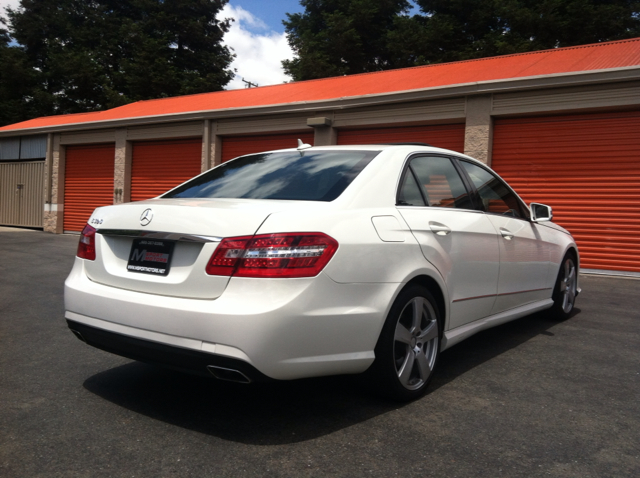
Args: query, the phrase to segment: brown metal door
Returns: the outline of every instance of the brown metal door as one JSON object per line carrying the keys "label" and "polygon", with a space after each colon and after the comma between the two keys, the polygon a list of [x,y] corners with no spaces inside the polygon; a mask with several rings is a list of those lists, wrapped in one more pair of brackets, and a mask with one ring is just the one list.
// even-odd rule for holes
{"label": "brown metal door", "polygon": [[42,227],[43,221],[44,195],[43,191],[44,177],[44,161],[23,162],[14,162],[0,163],[0,224],[5,225],[31,227]]}

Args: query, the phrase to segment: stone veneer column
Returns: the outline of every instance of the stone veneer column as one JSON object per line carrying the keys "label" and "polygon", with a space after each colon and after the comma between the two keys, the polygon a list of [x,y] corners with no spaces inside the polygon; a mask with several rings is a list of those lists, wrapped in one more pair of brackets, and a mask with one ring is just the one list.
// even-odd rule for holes
{"label": "stone veneer column", "polygon": [[131,165],[132,151],[131,142],[127,141],[127,129],[118,129],[115,133],[115,147],[114,170],[114,204],[118,204],[130,201],[131,193]]}
{"label": "stone veneer column", "polygon": [[464,153],[477,159],[490,166],[491,164],[491,153],[493,130],[493,126],[491,114],[492,100],[492,95],[486,95],[482,96],[471,96],[467,97],[466,106],[466,119],[465,134]]}
{"label": "stone veneer column", "polygon": [[221,162],[221,138],[216,133],[217,122],[213,120],[204,120],[203,140],[202,153],[201,168],[201,172],[204,172],[220,164]]}
{"label": "stone veneer column", "polygon": [[211,144],[211,120],[207,119],[203,122],[202,148],[201,157],[201,172],[204,172],[211,168],[211,155],[212,151]]}
{"label": "stone veneer column", "polygon": [[210,130],[210,139],[209,141],[210,153],[209,160],[210,158],[209,168],[217,166],[222,163],[222,139],[217,133],[217,121],[211,121]]}
{"label": "stone veneer column", "polygon": [[45,232],[58,233],[63,233],[63,213],[64,191],[65,149],[60,143],[60,134],[49,134],[47,141],[47,148],[45,164],[45,190],[46,191],[43,219],[43,228]]}

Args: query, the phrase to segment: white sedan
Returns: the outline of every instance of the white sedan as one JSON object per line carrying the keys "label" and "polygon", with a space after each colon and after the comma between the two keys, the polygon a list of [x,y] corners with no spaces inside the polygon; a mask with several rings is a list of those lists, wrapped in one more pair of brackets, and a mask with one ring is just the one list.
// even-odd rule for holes
{"label": "white sedan", "polygon": [[238,382],[362,373],[385,394],[398,400],[411,400],[423,395],[436,367],[441,351],[484,329],[542,310],[562,319],[570,315],[578,292],[579,251],[570,233],[553,222],[550,207],[533,203],[528,207],[506,183],[482,163],[455,152],[418,144],[315,147],[300,144],[298,148],[243,156],[212,169],[153,200],[96,208],[81,235],[75,264],[65,284],[65,315],[70,329],[87,344],[136,360]]}

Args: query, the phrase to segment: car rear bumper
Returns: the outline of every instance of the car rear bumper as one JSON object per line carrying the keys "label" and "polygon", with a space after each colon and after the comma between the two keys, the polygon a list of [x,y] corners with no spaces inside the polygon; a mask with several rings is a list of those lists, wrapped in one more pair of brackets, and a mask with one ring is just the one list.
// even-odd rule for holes
{"label": "car rear bumper", "polygon": [[[401,284],[392,283],[338,284],[322,273],[318,277],[301,279],[276,279],[232,278],[221,297],[214,300],[190,299],[130,291],[92,282],[84,272],[83,259],[77,259],[65,285],[65,317],[72,322],[110,333],[113,341],[123,344],[123,339],[113,339],[120,336],[188,351],[187,355],[201,357],[194,362],[202,373],[202,357],[210,361],[219,357],[246,364],[266,377],[283,380],[325,375],[361,373],[373,363],[376,342],[391,303]],[[97,347],[135,359],[183,369],[181,359],[173,353],[166,353],[162,359],[153,354],[149,357],[138,356],[133,346],[119,352],[122,347],[100,342]]]}
{"label": "car rear bumper", "polygon": [[248,363],[237,359],[138,338],[113,332],[67,319],[68,326],[79,339],[92,346],[108,352],[132,359],[184,372],[205,376],[220,378],[241,383],[262,382],[271,380]]}

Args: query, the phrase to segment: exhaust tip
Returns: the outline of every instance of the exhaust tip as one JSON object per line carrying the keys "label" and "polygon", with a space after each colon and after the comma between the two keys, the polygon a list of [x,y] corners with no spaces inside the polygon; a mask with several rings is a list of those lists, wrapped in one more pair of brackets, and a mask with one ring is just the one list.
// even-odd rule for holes
{"label": "exhaust tip", "polygon": [[80,332],[72,329],[70,329],[76,337],[80,340],[85,343],[87,343],[87,342]]}
{"label": "exhaust tip", "polygon": [[237,370],[220,367],[218,366],[210,365],[206,367],[209,372],[216,378],[221,380],[230,381],[238,383],[242,383],[246,384],[251,383],[251,380],[245,375],[241,372]]}

